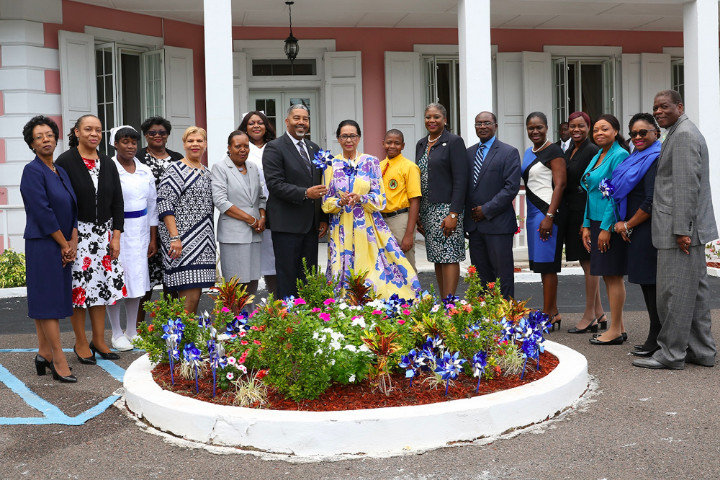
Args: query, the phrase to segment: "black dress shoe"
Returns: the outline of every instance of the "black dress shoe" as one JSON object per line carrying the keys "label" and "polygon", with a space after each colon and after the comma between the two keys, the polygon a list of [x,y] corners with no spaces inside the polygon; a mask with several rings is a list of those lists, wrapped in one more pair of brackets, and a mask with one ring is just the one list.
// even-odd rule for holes
{"label": "black dress shoe", "polygon": [[83,364],[92,365],[96,365],[96,362],[95,355],[93,352],[93,355],[89,357],[81,357],[76,350],[76,348],[74,345],[73,350],[79,362]]}
{"label": "black dress shoe", "polygon": [[635,350],[629,353],[632,355],[640,357],[649,357],[653,355],[659,348],[659,347],[649,350]]}
{"label": "black dress shoe", "polygon": [[595,337],[589,339],[589,342],[594,345],[619,345],[623,344],[624,340],[623,336],[621,335],[609,341],[602,341]]}
{"label": "black dress shoe", "polygon": [[43,357],[37,354],[34,359],[36,370],[38,376],[42,376],[46,374],[46,369],[51,368],[51,363]]}
{"label": "black dress shoe", "polygon": [[594,332],[598,332],[598,326],[596,322],[598,320],[596,319],[590,322],[585,328],[581,329],[574,327],[568,329],[568,333],[575,334],[583,334],[588,332],[589,331]]}
{"label": "black dress shoe", "polygon": [[652,369],[664,369],[681,370],[685,367],[674,367],[668,366],[656,360],[652,356],[647,358],[643,358],[633,361],[631,365],[638,367]]}
{"label": "black dress shoe", "polygon": [[636,350],[645,350],[645,348],[643,344],[637,344],[632,347]]}
{"label": "black dress shoe", "polygon": [[65,383],[75,383],[77,382],[77,378],[73,375],[71,374],[67,376],[62,376],[57,373],[53,363],[49,363],[49,367],[52,373],[53,379]]}
{"label": "black dress shoe", "polygon": [[90,342],[89,346],[91,350],[93,353],[93,357],[97,354],[101,356],[101,358],[105,359],[106,360],[116,360],[120,359],[120,356],[116,353],[109,351],[111,352],[102,352],[97,349],[94,345],[93,342]]}

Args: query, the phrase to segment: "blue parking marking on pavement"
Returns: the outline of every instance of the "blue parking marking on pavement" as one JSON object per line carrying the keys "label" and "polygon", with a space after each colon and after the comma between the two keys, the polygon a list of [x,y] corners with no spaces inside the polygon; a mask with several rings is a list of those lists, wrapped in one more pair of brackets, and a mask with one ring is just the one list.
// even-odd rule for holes
{"label": "blue parking marking on pavement", "polygon": [[[43,425],[48,424],[81,425],[103,412],[121,396],[113,395],[108,397],[89,409],[74,417],[68,416],[57,407],[44,399],[31,390],[19,379],[0,364],[0,382],[4,383],[10,390],[21,398],[31,407],[44,415],[40,417],[0,417],[0,425]],[[96,364],[118,381],[123,382],[125,370],[111,361],[98,358]],[[37,349],[0,349],[0,353],[36,353]],[[64,352],[71,352],[73,349],[63,349]]]}

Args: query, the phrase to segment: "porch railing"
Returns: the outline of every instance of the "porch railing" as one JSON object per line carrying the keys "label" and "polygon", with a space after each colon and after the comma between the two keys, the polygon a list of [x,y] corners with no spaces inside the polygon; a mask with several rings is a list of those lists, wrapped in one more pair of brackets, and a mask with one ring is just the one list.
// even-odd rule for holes
{"label": "porch railing", "polygon": [[9,230],[9,220],[8,218],[11,211],[24,210],[24,205],[0,205],[0,226],[3,228],[0,231],[0,237],[1,235],[3,240],[2,247],[3,252],[10,247]]}

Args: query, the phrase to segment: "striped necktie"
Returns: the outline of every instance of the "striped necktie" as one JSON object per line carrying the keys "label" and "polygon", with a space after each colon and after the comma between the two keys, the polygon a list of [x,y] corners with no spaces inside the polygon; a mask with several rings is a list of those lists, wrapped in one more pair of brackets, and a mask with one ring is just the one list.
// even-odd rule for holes
{"label": "striped necktie", "polygon": [[484,159],[484,149],[487,147],[483,144],[480,144],[478,148],[476,153],[473,171],[473,185],[477,185],[477,182],[479,175]]}
{"label": "striped necktie", "polygon": [[298,150],[300,154],[304,161],[306,167],[308,171],[312,173],[310,160],[306,151],[302,140],[298,140],[297,143]]}

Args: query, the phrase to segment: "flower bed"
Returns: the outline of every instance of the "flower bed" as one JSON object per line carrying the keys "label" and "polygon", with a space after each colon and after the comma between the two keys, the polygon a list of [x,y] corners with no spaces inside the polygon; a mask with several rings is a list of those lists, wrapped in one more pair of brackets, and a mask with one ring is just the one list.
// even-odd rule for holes
{"label": "flower bed", "polygon": [[[216,289],[214,315],[205,313],[197,319],[183,311],[181,301],[165,298],[158,302],[145,304],[153,323],[142,325],[137,346],[146,350],[152,362],[169,364],[170,384],[174,384],[176,377],[193,381],[198,396],[202,385],[206,396],[232,396],[234,405],[258,407],[266,406],[269,392],[299,403],[317,398],[332,386],[362,385],[382,395],[391,395],[393,391],[417,391],[439,388],[446,397],[461,378],[472,379],[477,393],[483,382],[505,376],[524,377],[527,370],[541,370],[540,355],[548,325],[548,316],[525,308],[525,302],[507,301],[501,297],[499,285],[482,286],[472,266],[465,280],[469,283],[464,300],[452,296],[441,301],[427,292],[410,301],[394,297],[388,300],[374,298],[372,290],[365,284],[364,275],[355,275],[343,286],[328,280],[317,270],[299,288],[299,296],[281,301],[270,299],[261,303],[249,314],[243,309],[252,299],[232,280]],[[404,382],[392,377],[399,372],[405,375]]]}

